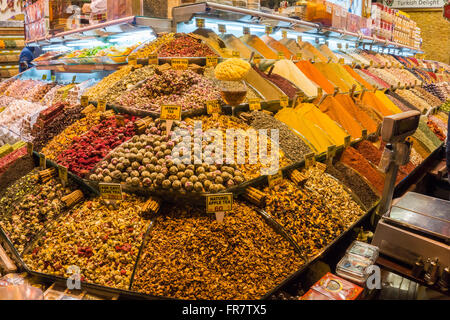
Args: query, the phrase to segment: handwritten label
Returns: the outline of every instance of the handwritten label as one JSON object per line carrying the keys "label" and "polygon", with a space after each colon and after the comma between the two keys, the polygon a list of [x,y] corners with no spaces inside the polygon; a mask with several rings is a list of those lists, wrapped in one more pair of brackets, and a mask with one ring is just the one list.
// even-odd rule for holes
{"label": "handwritten label", "polygon": [[45,170],[46,168],[46,156],[43,154],[39,154],[39,165],[42,170]]}
{"label": "handwritten label", "polygon": [[305,155],[305,168],[308,169],[315,165],[315,153],[312,153]]}
{"label": "handwritten label", "polygon": [[288,107],[289,105],[289,100],[288,96],[284,96],[280,97],[280,106],[283,107]]}
{"label": "handwritten label", "polygon": [[151,65],[158,65],[158,58],[157,54],[151,54],[150,56],[149,54],[148,60],[148,64]]}
{"label": "handwritten label", "polygon": [[223,193],[219,194],[216,194],[206,195],[206,212],[208,213],[227,212],[232,211],[233,201],[233,194],[231,193]]}
{"label": "handwritten label", "polygon": [[249,107],[250,111],[257,111],[261,110],[261,100],[257,98],[252,98],[254,99],[248,99],[249,103]]}
{"label": "handwritten label", "polygon": [[67,167],[62,166],[58,166],[58,173],[60,180],[67,184],[68,182],[68,171]]}
{"label": "handwritten label", "polygon": [[87,107],[89,103],[89,97],[87,96],[81,96],[81,106],[83,107]]}
{"label": "handwritten label", "polygon": [[248,27],[243,27],[243,34],[245,35],[249,35],[250,33],[250,28]]}
{"label": "handwritten label", "polygon": [[282,182],[283,180],[283,174],[281,170],[278,171],[278,172],[272,175],[268,175],[267,177],[268,179],[268,183],[270,187],[272,187]]}
{"label": "handwritten label", "polygon": [[161,108],[161,113],[160,118],[163,120],[181,120],[182,107],[179,105],[162,105]]}
{"label": "handwritten label", "polygon": [[235,58],[240,58],[240,52],[238,51],[232,51],[232,57]]}
{"label": "handwritten label", "polygon": [[351,142],[351,136],[349,135],[345,137],[344,140],[344,145],[345,147],[349,147]]}
{"label": "handwritten label", "polygon": [[218,100],[210,100],[212,101],[207,101],[206,106],[207,104],[207,114],[220,113],[221,113],[221,106]]}
{"label": "handwritten label", "polygon": [[102,198],[106,200],[112,200],[116,201],[119,200],[123,200],[122,187],[120,184],[99,183],[99,190]]}
{"label": "handwritten label", "polygon": [[199,18],[197,18],[196,21],[196,27],[199,28],[204,28],[205,26],[205,19]]}
{"label": "handwritten label", "polygon": [[223,33],[222,34],[226,33],[226,25],[220,24],[218,26],[219,33]]}
{"label": "handwritten label", "polygon": [[209,67],[215,67],[218,63],[218,57],[213,56],[210,56],[206,57],[206,66]]}
{"label": "handwritten label", "polygon": [[174,60],[173,58],[171,64],[174,69],[179,70],[184,70],[188,68],[189,64],[189,63],[188,59],[180,58],[175,58]]}
{"label": "handwritten label", "polygon": [[106,110],[106,100],[102,99],[100,99],[97,104],[97,110],[100,112],[105,112]]}

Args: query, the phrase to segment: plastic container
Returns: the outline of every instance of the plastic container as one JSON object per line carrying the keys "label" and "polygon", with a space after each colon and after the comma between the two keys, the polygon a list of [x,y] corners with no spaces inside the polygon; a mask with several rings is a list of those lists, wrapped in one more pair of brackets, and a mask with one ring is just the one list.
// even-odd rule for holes
{"label": "plastic container", "polygon": [[327,273],[327,274],[311,287],[311,289],[333,300],[356,300],[363,290],[364,289],[354,284],[331,273]]}
{"label": "plastic container", "polygon": [[336,273],[340,276],[353,282],[363,285],[368,278],[368,274],[365,270],[373,263],[369,260],[355,255],[346,254],[339,262],[336,269]]}

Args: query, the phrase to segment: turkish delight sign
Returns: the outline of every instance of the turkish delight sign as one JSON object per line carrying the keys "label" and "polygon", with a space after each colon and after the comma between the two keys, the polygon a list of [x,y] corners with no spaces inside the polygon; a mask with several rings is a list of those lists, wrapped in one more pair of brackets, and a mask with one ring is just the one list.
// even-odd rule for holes
{"label": "turkish delight sign", "polygon": [[405,8],[422,8],[426,9],[437,8],[442,8],[446,2],[446,0],[383,0],[383,4],[392,8],[396,8],[400,9]]}

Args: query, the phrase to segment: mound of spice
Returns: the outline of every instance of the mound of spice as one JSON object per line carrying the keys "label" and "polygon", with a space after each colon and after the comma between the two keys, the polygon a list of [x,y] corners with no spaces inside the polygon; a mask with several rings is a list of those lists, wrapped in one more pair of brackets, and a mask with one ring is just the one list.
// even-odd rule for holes
{"label": "mound of spice", "polygon": [[[332,201],[337,201],[336,197],[342,196],[347,201],[355,205],[353,201],[340,185],[335,191],[336,195],[333,200],[327,199],[314,188],[305,188],[296,186],[291,182],[285,179],[279,184],[273,187],[267,187],[263,190],[267,197],[265,211],[269,213],[275,220],[283,226],[297,243],[302,250],[302,253],[305,257],[310,258],[318,254],[329,244],[334,240],[355,221],[362,214],[361,210],[354,206],[356,210],[353,215],[343,215],[342,212],[329,209],[327,202]],[[335,181],[332,183],[329,177],[325,177],[335,186],[339,184]]]}
{"label": "mound of spice", "polygon": [[371,165],[368,160],[367,160],[355,149],[351,147],[346,148],[342,154],[340,161],[349,166],[358,172],[366,178],[377,190],[379,195],[383,193],[385,176]]}
{"label": "mound of spice", "polygon": [[158,296],[186,299],[258,299],[281,282],[290,274],[299,268],[303,263],[290,244],[270,227],[266,223],[255,211],[243,203],[234,202],[232,211],[226,214],[223,223],[219,223],[206,215],[203,210],[187,207],[164,207],[152,228],[138,264],[132,290]]}
{"label": "mound of spice", "polygon": [[58,219],[38,241],[29,254],[24,255],[24,260],[31,270],[65,277],[69,277],[68,266],[75,265],[79,267],[81,280],[106,286],[123,289],[128,289],[135,262],[145,233],[149,223],[141,215],[141,208],[145,202],[139,198],[126,195],[126,200],[118,202],[116,209],[106,204],[99,198],[92,201],[86,201],[81,206]]}
{"label": "mound of spice", "polygon": [[372,207],[380,198],[377,194],[362,177],[361,175],[351,168],[338,161],[332,165],[327,165],[326,173],[331,175],[337,179],[355,193],[364,205],[368,209]]}
{"label": "mound of spice", "polygon": [[179,70],[169,69],[156,74],[141,85],[142,86],[124,94],[118,98],[117,103],[122,106],[151,111],[159,111],[161,105],[181,105],[184,110],[196,109],[205,107],[206,101],[213,100],[219,100],[221,96],[218,88],[215,82],[190,70]]}
{"label": "mound of spice", "polygon": [[374,146],[371,142],[370,142],[366,140],[362,141],[355,147],[357,151],[363,155],[364,157],[375,165],[378,166],[382,156],[382,151],[383,149],[380,150]]}
{"label": "mound of spice", "polygon": [[299,90],[289,81],[281,76],[273,73],[269,75],[265,73],[260,70],[255,66],[253,66],[254,70],[260,75],[264,78],[272,82],[273,83],[286,94],[289,98],[289,99],[293,99]]}
{"label": "mound of spice", "polygon": [[218,55],[205,44],[198,40],[188,35],[176,35],[175,39],[164,44],[159,48],[158,53],[158,57],[199,57],[216,56]]}
{"label": "mound of spice", "polygon": [[264,129],[269,130],[274,129],[279,131],[279,140],[280,146],[287,158],[288,158],[294,162],[301,162],[306,154],[308,154],[312,152],[311,148],[285,124],[265,112],[259,111],[255,111],[248,115],[249,117],[249,122],[252,127],[256,129]]}
{"label": "mound of spice", "polygon": [[73,138],[71,146],[57,157],[57,163],[66,167],[72,172],[81,177],[85,177],[94,167],[99,162],[112,150],[132,137],[135,133],[135,128],[134,123],[136,117],[126,115],[124,119],[125,126],[119,126],[115,116],[111,117],[102,121],[97,125],[93,127],[82,136]]}
{"label": "mound of spice", "polygon": [[[37,184],[37,187],[30,188],[32,192],[24,195],[20,200],[13,204],[13,209],[8,213],[1,215],[0,221],[0,225],[6,233],[18,252],[22,253],[28,243],[29,244],[39,232],[43,230],[46,224],[63,211],[63,203],[60,199],[69,194],[74,190],[69,187],[63,187],[57,179],[52,179],[44,185]],[[33,181],[36,185],[36,180]]]}

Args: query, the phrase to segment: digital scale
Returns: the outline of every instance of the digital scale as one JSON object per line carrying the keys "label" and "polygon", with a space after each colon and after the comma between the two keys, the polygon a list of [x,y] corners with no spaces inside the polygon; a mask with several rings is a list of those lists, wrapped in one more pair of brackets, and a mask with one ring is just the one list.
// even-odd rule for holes
{"label": "digital scale", "polygon": [[381,254],[391,257],[415,268],[421,268],[416,275],[420,279],[425,272],[425,281],[431,285],[441,278],[443,282],[443,287],[448,286],[448,269],[450,265],[450,201],[443,200],[412,192],[408,192],[392,206],[392,200],[398,168],[408,163],[412,144],[406,139],[415,132],[419,124],[420,116],[419,111],[411,111],[384,118],[381,135],[383,140],[387,143],[380,164],[380,169],[386,173],[386,180],[381,202],[375,217],[378,222],[372,244],[378,247]]}

